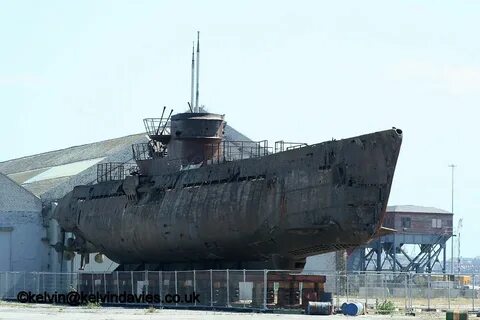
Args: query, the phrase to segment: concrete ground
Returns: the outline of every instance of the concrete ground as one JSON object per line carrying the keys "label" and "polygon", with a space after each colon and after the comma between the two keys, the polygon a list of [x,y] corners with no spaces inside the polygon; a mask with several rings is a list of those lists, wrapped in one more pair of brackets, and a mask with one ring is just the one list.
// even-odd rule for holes
{"label": "concrete ground", "polygon": [[[209,319],[216,320],[231,319],[266,320],[291,319],[289,320],[315,318],[319,317],[322,319],[346,319],[345,315],[317,316],[312,316],[300,314],[282,314],[260,313],[241,313],[213,311],[180,310],[164,309],[142,308],[100,307],[77,307],[39,304],[25,304],[6,302],[0,302],[0,320],[12,319],[53,320],[59,319],[80,320],[88,319],[103,320],[123,319],[162,320],[172,319],[191,320]],[[407,319],[411,320],[416,319],[445,319],[445,313],[419,313],[415,317],[402,315],[366,315],[358,316],[359,319],[369,320],[370,319],[389,319],[394,320]]]}

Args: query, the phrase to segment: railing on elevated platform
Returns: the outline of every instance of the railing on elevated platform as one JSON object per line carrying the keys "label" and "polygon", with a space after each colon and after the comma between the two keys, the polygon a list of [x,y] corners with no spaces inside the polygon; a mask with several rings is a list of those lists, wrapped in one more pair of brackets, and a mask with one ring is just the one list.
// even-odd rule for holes
{"label": "railing on elevated platform", "polygon": [[103,163],[97,164],[97,182],[113,181],[125,179],[127,175],[137,174],[139,168],[135,164],[131,163],[109,162],[107,163]]}
{"label": "railing on elevated platform", "polygon": [[307,146],[307,144],[305,143],[290,142],[286,142],[282,140],[275,142],[275,153],[301,148]]}

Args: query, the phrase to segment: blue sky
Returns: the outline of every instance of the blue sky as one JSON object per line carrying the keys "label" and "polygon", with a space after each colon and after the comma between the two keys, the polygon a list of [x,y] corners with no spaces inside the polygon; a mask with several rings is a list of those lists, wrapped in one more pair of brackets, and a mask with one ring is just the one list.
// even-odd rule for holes
{"label": "blue sky", "polygon": [[159,116],[164,104],[178,112],[185,110],[190,96],[190,70],[191,46],[197,30],[201,31],[201,67],[200,102],[213,112],[225,113],[227,121],[234,127],[253,139],[304,141],[310,143],[362,134],[395,126],[404,129],[404,140],[389,204],[415,204],[450,209],[450,163],[456,163],[456,219],[463,217],[462,256],[480,256],[480,250],[476,247],[480,191],[478,163],[480,157],[478,131],[480,91],[480,44],[478,40],[480,1],[135,1],[0,1],[0,100],[2,113],[0,161],[80,144],[142,132],[144,117]]}

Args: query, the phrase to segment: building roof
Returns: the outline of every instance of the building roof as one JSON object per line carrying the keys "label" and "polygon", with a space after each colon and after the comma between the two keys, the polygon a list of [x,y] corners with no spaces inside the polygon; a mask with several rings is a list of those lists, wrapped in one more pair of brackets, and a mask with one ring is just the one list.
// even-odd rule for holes
{"label": "building roof", "polygon": [[5,175],[0,173],[0,213],[5,212],[40,212],[42,207],[41,200],[33,194]]}
{"label": "building roof", "polygon": [[[0,162],[0,171],[14,181],[38,197],[44,200],[54,200],[62,197],[77,185],[90,183],[96,181],[97,173],[96,164],[104,162],[127,162],[133,159],[131,145],[149,141],[145,133],[141,133],[103,141],[67,148]],[[231,141],[250,141],[250,139],[227,125],[225,129],[225,139]]]}
{"label": "building roof", "polygon": [[396,205],[394,206],[388,206],[386,211],[389,212],[413,213],[422,213],[441,214],[452,214],[451,212],[441,209],[433,207],[428,207],[413,205]]}

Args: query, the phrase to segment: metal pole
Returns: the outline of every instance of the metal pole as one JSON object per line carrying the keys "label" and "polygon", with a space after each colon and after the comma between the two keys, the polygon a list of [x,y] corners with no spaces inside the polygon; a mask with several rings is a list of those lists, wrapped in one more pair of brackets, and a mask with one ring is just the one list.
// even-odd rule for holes
{"label": "metal pole", "polygon": [[267,271],[265,268],[264,273],[264,288],[263,303],[263,307],[265,311],[267,308]]}
{"label": "metal pole", "polygon": [[134,286],[133,275],[133,271],[131,271],[131,293],[134,294]]}
{"label": "metal pole", "polygon": [[[196,290],[196,270],[193,270],[193,294],[195,294]],[[197,303],[196,302],[196,298],[194,303],[195,307]]]}
{"label": "metal pole", "polygon": [[[177,276],[177,272],[176,270],[174,274],[175,276],[175,293],[177,296],[178,292],[178,288],[177,281],[178,280]],[[177,306],[178,306],[178,303],[174,304]]]}
{"label": "metal pole", "polygon": [[146,270],[145,273],[144,286],[146,289],[145,295],[146,294],[150,293],[149,292],[149,283],[148,270]]}
{"label": "metal pole", "polygon": [[[246,271],[247,270],[243,269],[243,286],[245,292],[246,289]],[[246,308],[245,299],[243,302],[243,307]]]}
{"label": "metal pole", "polygon": [[212,308],[213,306],[213,272],[211,268],[210,270],[210,304]]}
{"label": "metal pole", "polygon": [[158,281],[159,291],[160,301],[160,305],[162,305],[163,298],[162,293],[162,286],[163,282],[162,275],[162,271],[159,271],[158,274]]}
{"label": "metal pole", "polygon": [[365,280],[365,311],[366,311],[368,303],[368,282],[367,273],[364,274]]}
{"label": "metal pole", "polygon": [[197,53],[196,78],[196,95],[195,108],[195,112],[199,112],[199,74],[200,56],[199,38],[199,34],[200,32],[198,30],[197,35]]}
{"label": "metal pole", "polygon": [[405,313],[408,313],[409,312],[408,307],[408,290],[407,286],[408,282],[408,274],[405,274],[405,281],[404,279],[405,285]]}
{"label": "metal pole", "polygon": [[229,277],[229,269],[227,269],[226,272],[226,294],[227,298],[226,305],[228,307],[230,306],[229,295],[230,288]]}
{"label": "metal pole", "polygon": [[427,308],[430,312],[431,306],[431,274],[429,274],[428,277],[428,284],[427,282],[428,293],[427,298],[428,298],[427,302],[428,304]]}
{"label": "metal pole", "polygon": [[15,294],[16,296],[16,273],[13,273],[13,290],[12,294],[13,292],[12,298]]}
{"label": "metal pole", "polygon": [[117,270],[116,274],[116,278],[117,282],[116,280],[117,288],[117,296],[121,295],[120,294],[119,289],[119,273]]}
{"label": "metal pole", "polygon": [[[454,211],[454,170],[456,166],[457,165],[452,164],[448,166],[451,168],[451,212],[453,215]],[[454,221],[452,217],[452,229],[451,248],[451,273],[453,276],[454,272],[454,250],[453,227]]]}
{"label": "metal pole", "polygon": [[194,52],[194,44],[193,42],[192,51],[192,62],[191,79],[191,105],[190,103],[191,108],[194,108],[194,69],[195,65]]}
{"label": "metal pole", "polygon": [[340,296],[339,289],[340,282],[339,279],[339,272],[335,272],[335,287],[336,303],[337,308],[339,305],[339,294]]}
{"label": "metal pole", "polygon": [[451,295],[450,280],[448,276],[447,278],[448,294],[448,309],[451,309]]}
{"label": "metal pole", "polygon": [[[443,259],[442,270],[443,274],[446,274],[446,256],[447,258],[446,253],[446,240],[443,244]],[[452,220],[453,222],[453,219]]]}
{"label": "metal pole", "polygon": [[349,277],[348,273],[345,273],[346,281],[346,301],[349,301],[349,280],[348,282]]}
{"label": "metal pole", "polygon": [[472,293],[472,311],[476,310],[475,309],[475,301],[476,291],[475,286],[476,282],[475,279],[475,275],[472,275],[473,280],[472,287],[473,288]]}
{"label": "metal pole", "polygon": [[412,276],[409,272],[407,275],[408,282],[409,298],[409,306],[410,310],[413,310],[413,291],[412,284],[413,282],[411,278]]}

